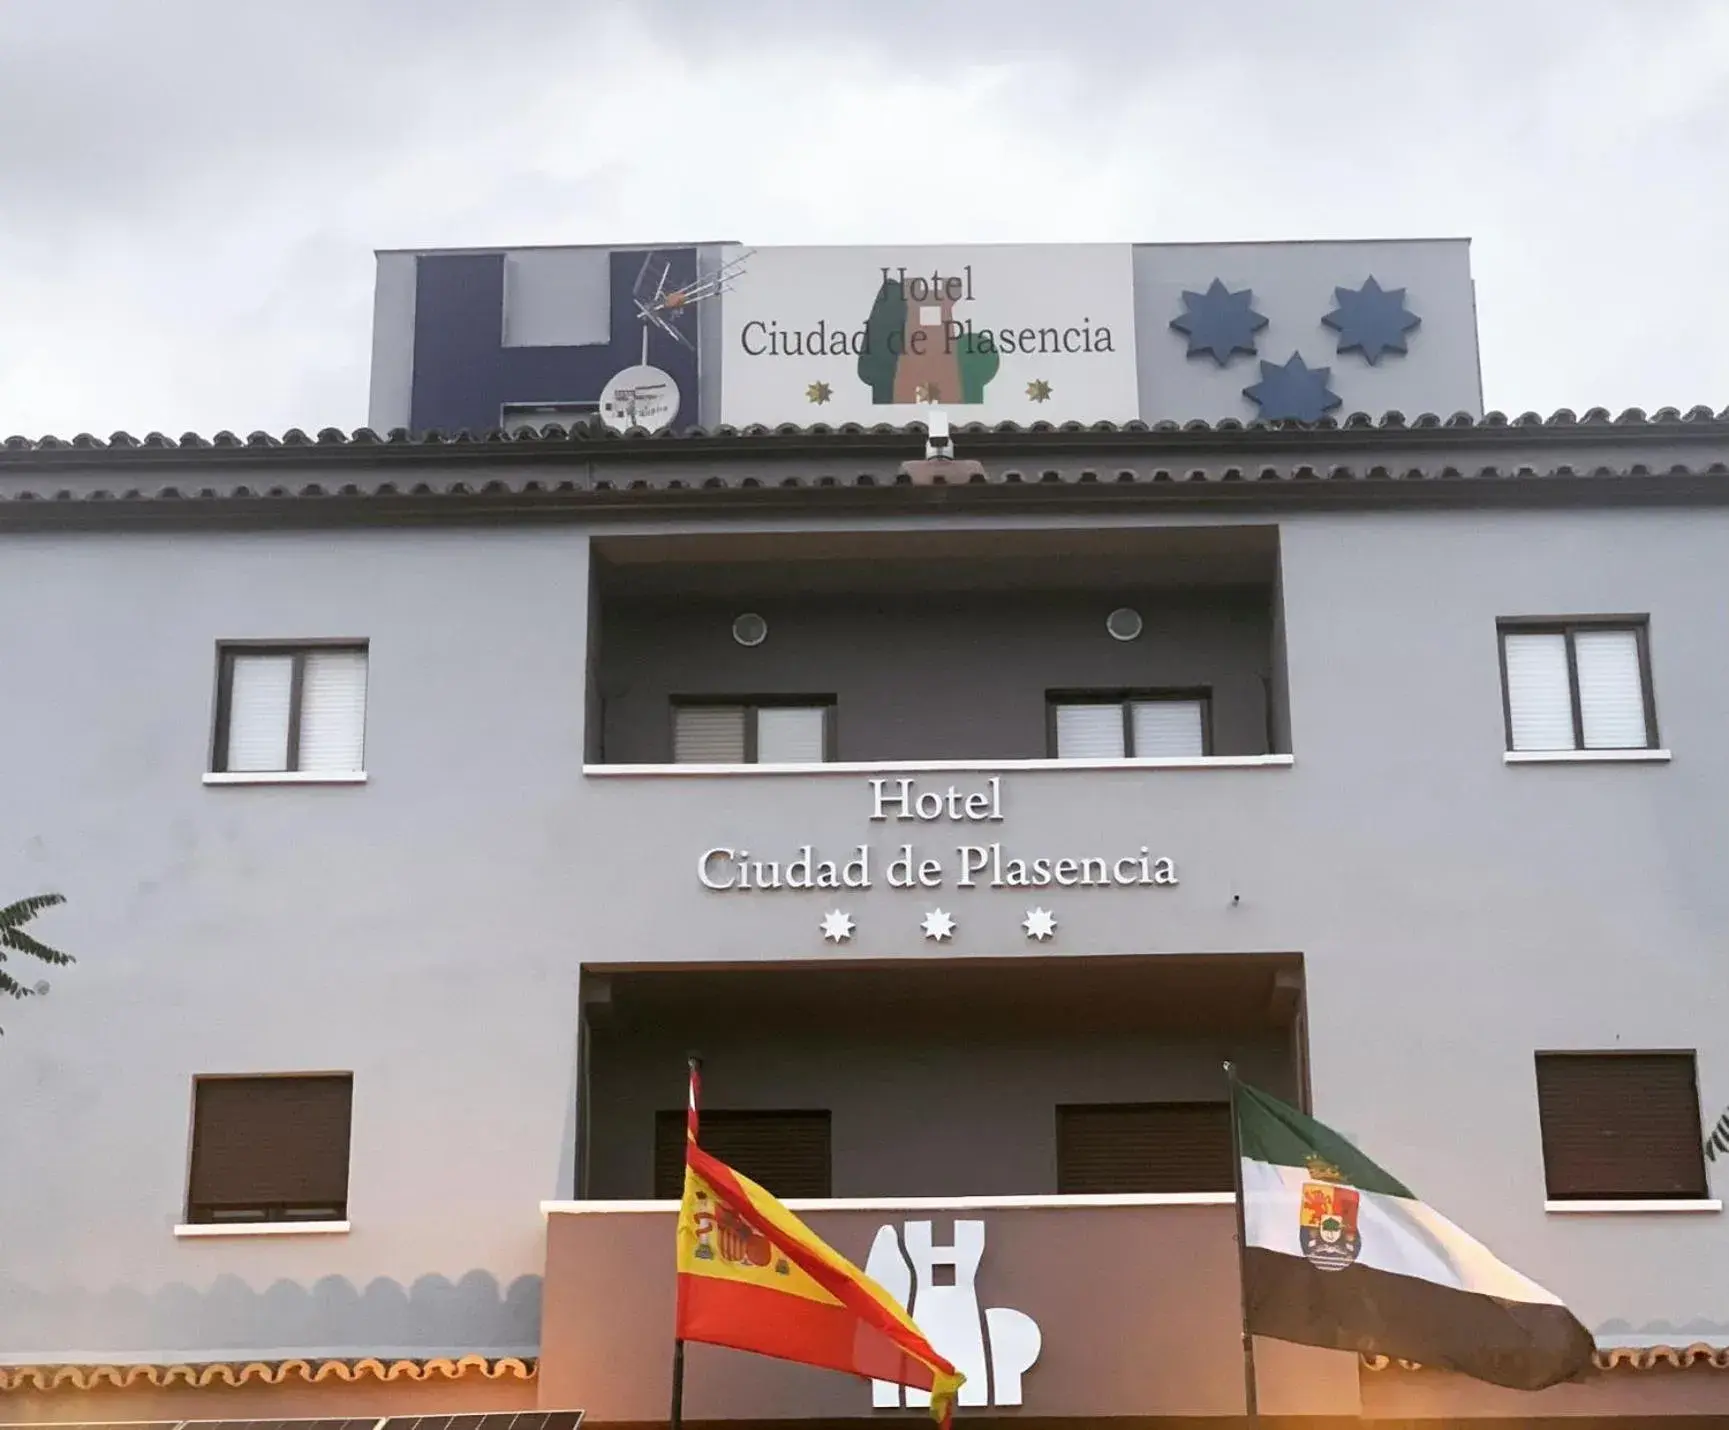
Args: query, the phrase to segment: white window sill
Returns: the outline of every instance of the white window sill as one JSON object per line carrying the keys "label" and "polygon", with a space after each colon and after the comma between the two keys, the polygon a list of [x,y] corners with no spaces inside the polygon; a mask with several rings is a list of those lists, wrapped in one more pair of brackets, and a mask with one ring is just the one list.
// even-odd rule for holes
{"label": "white window sill", "polygon": [[[851,1211],[891,1212],[896,1211],[967,1211],[1000,1209],[1079,1209],[1125,1207],[1231,1206],[1236,1202],[1232,1192],[1042,1195],[991,1195],[948,1197],[790,1198],[783,1205],[796,1212]],[[681,1204],[676,1200],[622,1199],[618,1200],[549,1200],[539,1203],[543,1216],[562,1215],[650,1213],[677,1213]]]}
{"label": "white window sill", "polygon": [[1550,1213],[1575,1214],[1710,1213],[1722,1211],[1722,1200],[1713,1198],[1686,1200],[1546,1200],[1545,1211]]}
{"label": "white window sill", "polygon": [[1607,749],[1599,750],[1510,751],[1504,753],[1504,764],[1644,763],[1667,763],[1673,758],[1669,749]]}
{"label": "white window sill", "polygon": [[1269,755],[1090,760],[1061,760],[1057,759],[877,762],[836,761],[787,764],[639,764],[591,763],[583,765],[584,776],[611,777],[695,777],[784,775],[857,775],[968,772],[1170,770],[1195,770],[1291,767],[1295,759],[1290,753]]}
{"label": "white window sill", "polygon": [[267,1222],[179,1224],[172,1230],[177,1238],[231,1238],[246,1237],[344,1235],[350,1232],[351,1224],[348,1220],[334,1221],[289,1221]]}
{"label": "white window sill", "polygon": [[325,772],[277,771],[273,772],[204,772],[202,782],[209,786],[250,785],[351,785],[367,783],[366,772]]}

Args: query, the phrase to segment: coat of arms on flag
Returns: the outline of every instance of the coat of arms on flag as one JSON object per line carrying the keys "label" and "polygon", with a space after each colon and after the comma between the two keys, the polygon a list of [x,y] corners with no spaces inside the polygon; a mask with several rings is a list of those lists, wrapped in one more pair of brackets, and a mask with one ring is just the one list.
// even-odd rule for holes
{"label": "coat of arms on flag", "polygon": [[714,1260],[717,1242],[720,1258],[734,1265],[768,1267],[772,1260],[776,1274],[790,1275],[790,1266],[784,1257],[776,1258],[769,1238],[727,1207],[713,1205],[706,1191],[699,1190],[696,1195],[697,1206],[693,1219],[697,1242],[692,1254],[696,1260]]}
{"label": "coat of arms on flag", "polygon": [[1356,1189],[1342,1184],[1341,1173],[1319,1159],[1310,1159],[1307,1164],[1311,1179],[1303,1184],[1299,1204],[1300,1242],[1305,1258],[1321,1270],[1340,1270],[1356,1261],[1362,1246],[1358,1220],[1361,1194]]}

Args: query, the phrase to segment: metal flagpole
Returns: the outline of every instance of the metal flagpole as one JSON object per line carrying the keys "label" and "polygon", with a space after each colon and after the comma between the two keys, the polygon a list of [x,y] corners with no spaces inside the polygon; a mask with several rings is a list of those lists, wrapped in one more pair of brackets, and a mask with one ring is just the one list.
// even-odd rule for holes
{"label": "metal flagpole", "polygon": [[[672,1382],[670,1416],[671,1430],[681,1430],[685,1353],[685,1342],[675,1335],[672,1366]],[[693,1054],[687,1060],[689,1079],[687,1103],[687,1148],[696,1143],[698,1130],[700,1082],[700,1059]]]}
{"label": "metal flagpole", "polygon": [[1258,1421],[1258,1394],[1253,1337],[1249,1322],[1246,1223],[1239,1116],[1239,1083],[1234,1064],[1227,1060],[1224,1065],[1229,1084],[1232,1158],[1241,1309],[1241,1336],[1246,1414],[1251,1421]]}

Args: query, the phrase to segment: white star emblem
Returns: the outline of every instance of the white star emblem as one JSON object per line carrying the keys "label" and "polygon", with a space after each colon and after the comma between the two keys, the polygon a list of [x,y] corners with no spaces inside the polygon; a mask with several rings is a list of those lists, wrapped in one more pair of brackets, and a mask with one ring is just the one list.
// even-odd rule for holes
{"label": "white star emblem", "polygon": [[837,943],[851,939],[855,926],[853,919],[846,913],[839,910],[835,910],[826,914],[820,923],[823,936],[826,940]]}
{"label": "white star emblem", "polygon": [[1023,921],[1023,927],[1028,937],[1042,941],[1052,937],[1056,927],[1056,919],[1053,913],[1041,907],[1030,910]]}
{"label": "white star emblem", "polygon": [[957,923],[951,915],[939,908],[925,915],[922,921],[923,934],[928,939],[940,942],[950,937],[955,929]]}

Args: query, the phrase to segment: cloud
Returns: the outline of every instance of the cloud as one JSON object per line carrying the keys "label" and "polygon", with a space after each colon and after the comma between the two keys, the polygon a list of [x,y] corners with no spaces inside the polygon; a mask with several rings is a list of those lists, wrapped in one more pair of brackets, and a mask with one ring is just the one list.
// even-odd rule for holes
{"label": "cloud", "polygon": [[1167,3],[784,3],[762,0],[563,4],[548,0],[305,0],[278,8],[208,0],[8,0],[0,16],[0,430],[29,432],[355,426],[365,419],[373,248],[740,238],[754,243],[979,240],[1065,241],[1472,235],[1488,402],[1508,409],[1729,402],[1729,289],[1716,280],[1729,240],[1729,197],[1716,179],[1729,148],[1729,10],[1708,0],[1651,8],[1617,0],[1392,7],[1364,0],[1298,8],[1270,0]]}

